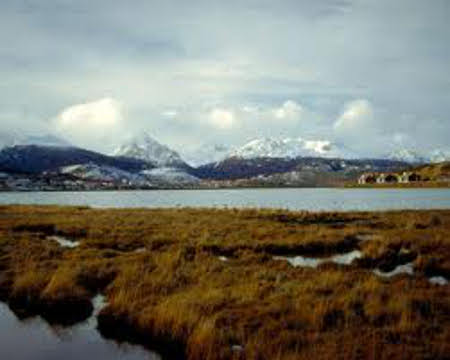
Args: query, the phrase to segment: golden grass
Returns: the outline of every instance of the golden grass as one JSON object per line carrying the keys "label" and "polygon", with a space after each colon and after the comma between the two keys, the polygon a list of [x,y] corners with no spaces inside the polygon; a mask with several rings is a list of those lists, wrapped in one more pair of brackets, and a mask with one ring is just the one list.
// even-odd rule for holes
{"label": "golden grass", "polygon": [[[12,304],[19,303],[22,308],[30,307],[54,320],[67,314],[70,307],[82,307],[78,317],[88,316],[85,304],[97,292],[105,292],[109,304],[99,318],[101,331],[120,337],[131,331],[136,340],[152,345],[157,341],[181,345],[187,359],[401,359],[448,358],[450,351],[449,285],[431,285],[426,277],[438,275],[450,277],[450,211],[420,211],[333,213],[288,212],[279,210],[159,209],[96,210],[85,208],[62,207],[4,206],[0,210],[0,295]],[[284,261],[273,260],[273,255],[328,256],[360,248],[365,257],[348,266],[324,263],[317,268],[294,268]],[[402,275],[387,279],[378,277],[371,271],[375,268],[390,269],[406,262],[414,262],[414,276]],[[59,234],[81,241],[81,246],[66,250],[45,236]],[[229,261],[221,261],[218,256],[226,256]],[[59,309],[51,315],[51,307]]]}

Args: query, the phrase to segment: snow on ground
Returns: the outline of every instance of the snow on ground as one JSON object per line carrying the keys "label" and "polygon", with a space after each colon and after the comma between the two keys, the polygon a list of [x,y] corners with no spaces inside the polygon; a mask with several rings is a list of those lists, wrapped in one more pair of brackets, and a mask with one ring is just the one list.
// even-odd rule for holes
{"label": "snow on ground", "polygon": [[165,182],[173,184],[179,183],[181,184],[198,183],[199,179],[179,169],[170,167],[164,167],[160,168],[157,168],[149,170],[145,170],[140,173],[141,174],[151,181],[158,182]]}

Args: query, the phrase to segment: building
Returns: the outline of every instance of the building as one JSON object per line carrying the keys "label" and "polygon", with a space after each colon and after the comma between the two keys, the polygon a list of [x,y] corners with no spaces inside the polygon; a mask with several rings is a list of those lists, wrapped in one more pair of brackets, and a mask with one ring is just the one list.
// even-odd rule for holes
{"label": "building", "polygon": [[375,184],[373,183],[381,184],[404,183],[423,181],[420,175],[414,172],[403,172],[402,174],[392,173],[378,173],[380,174],[372,173],[366,173],[361,175],[358,179],[358,184]]}
{"label": "building", "polygon": [[380,173],[376,178],[376,182],[380,184],[389,183],[394,183],[399,182],[399,177],[398,175],[393,173],[389,173],[385,174],[386,173]]}
{"label": "building", "polygon": [[412,172],[403,172],[399,177],[399,182],[404,183],[414,182],[421,181],[421,177],[419,174]]}
{"label": "building", "polygon": [[375,174],[369,173],[365,173],[360,176],[358,180],[358,184],[374,184],[377,180]]}

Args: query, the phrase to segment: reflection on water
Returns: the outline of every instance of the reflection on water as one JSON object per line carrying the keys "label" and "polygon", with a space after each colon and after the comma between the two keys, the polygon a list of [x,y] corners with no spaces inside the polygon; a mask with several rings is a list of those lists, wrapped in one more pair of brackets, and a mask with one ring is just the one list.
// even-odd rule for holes
{"label": "reflection on water", "polygon": [[78,247],[80,243],[81,242],[77,241],[70,240],[61,236],[48,236],[47,239],[52,241],[56,241],[61,247],[72,248]]}
{"label": "reflection on water", "polygon": [[335,255],[331,257],[323,258],[315,258],[299,256],[287,257],[289,256],[274,256],[273,259],[278,260],[284,260],[289,262],[292,266],[297,267],[310,267],[315,268],[321,264],[329,262],[335,263],[341,265],[349,265],[356,259],[362,257],[362,253],[358,250],[356,250],[343,254]]}
{"label": "reflection on water", "polygon": [[377,276],[386,277],[388,278],[391,277],[401,274],[413,275],[414,274],[413,263],[409,263],[405,264],[399,265],[391,271],[387,272],[384,272],[378,269],[375,269],[374,272]]}
{"label": "reflection on water", "polygon": [[[139,346],[126,344],[119,344],[102,338],[96,330],[96,321],[94,316],[84,322],[69,328],[52,327],[39,317],[20,322],[4,303],[0,303],[0,359],[15,360],[76,360],[80,359],[87,360],[101,360],[105,359],[112,360],[152,360],[161,359],[157,354],[150,352]],[[98,309],[104,303],[101,297],[94,298]]]}
{"label": "reflection on water", "polygon": [[429,282],[433,284],[438,285],[444,286],[448,284],[448,280],[445,277],[441,276],[434,276],[429,278]]}
{"label": "reflection on water", "polygon": [[282,208],[296,210],[327,210],[331,211],[348,210],[377,210],[400,209],[446,209],[450,208],[450,189],[344,189],[305,188],[301,189],[238,189],[216,190],[168,190],[132,191],[76,192],[46,192],[0,193],[0,204],[48,204],[71,205],[84,205],[96,207],[174,207],[178,206],[201,207],[223,206],[236,207],[263,207]]}

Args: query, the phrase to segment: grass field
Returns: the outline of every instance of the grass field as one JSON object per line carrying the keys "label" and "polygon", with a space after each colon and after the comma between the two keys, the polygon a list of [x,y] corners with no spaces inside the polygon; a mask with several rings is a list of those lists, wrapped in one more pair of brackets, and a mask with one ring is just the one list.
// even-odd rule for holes
{"label": "grass field", "polygon": [[[450,355],[450,286],[431,283],[430,278],[440,277],[450,279],[450,210],[422,211],[327,213],[289,212],[278,210],[196,209],[141,209],[101,210],[78,207],[1,206],[0,211],[0,296],[20,316],[42,315],[50,322],[70,324],[88,317],[92,311],[91,298],[100,292],[106,295],[109,304],[99,315],[99,328],[105,336],[136,341],[155,347],[169,358],[182,357],[189,359],[447,359]],[[317,267],[295,267],[274,256],[328,257],[357,250],[363,255],[348,265],[325,261]],[[374,272],[389,272],[404,264],[412,264],[415,274],[401,274],[389,277]],[[59,236],[80,242],[79,247],[63,248],[48,236]]]}

